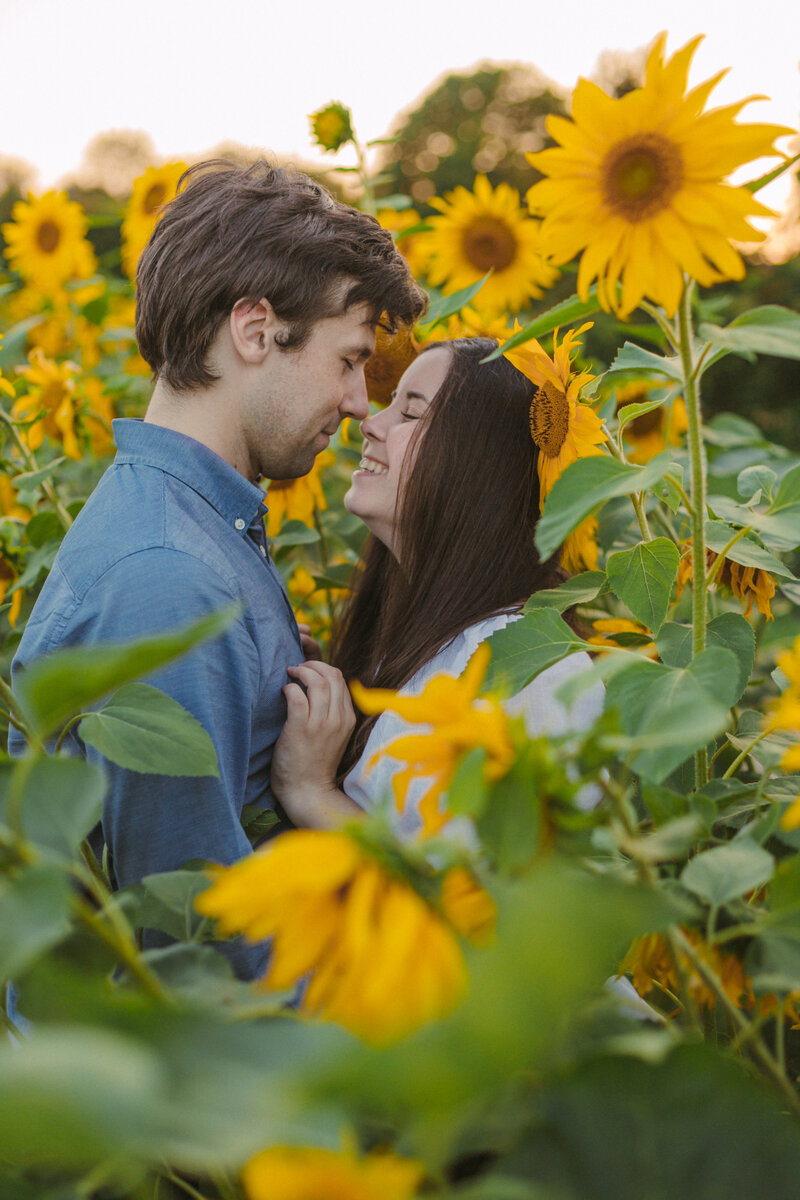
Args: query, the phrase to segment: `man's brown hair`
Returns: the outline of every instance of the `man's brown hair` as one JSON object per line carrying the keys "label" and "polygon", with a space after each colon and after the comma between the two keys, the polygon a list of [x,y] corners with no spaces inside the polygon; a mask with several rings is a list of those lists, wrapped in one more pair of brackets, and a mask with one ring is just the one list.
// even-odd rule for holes
{"label": "man's brown hair", "polygon": [[366,303],[373,321],[393,328],[412,323],[425,311],[426,300],[388,234],[372,217],[339,202],[302,172],[275,167],[262,159],[245,168],[218,159],[190,167],[183,175],[176,199],[166,206],[138,265],[136,334],[141,354],[157,376],[178,392],[211,385],[217,377],[208,365],[208,353],[217,332],[238,301],[267,299],[288,330],[279,342],[284,349],[301,348],[319,319],[339,315],[355,304]]}

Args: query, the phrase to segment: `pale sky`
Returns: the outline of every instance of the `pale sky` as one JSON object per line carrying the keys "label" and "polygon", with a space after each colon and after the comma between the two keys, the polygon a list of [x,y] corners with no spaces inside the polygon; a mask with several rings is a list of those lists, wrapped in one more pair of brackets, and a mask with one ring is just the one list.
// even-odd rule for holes
{"label": "pale sky", "polygon": [[[619,0],[502,0],[382,0],[106,0],[1,0],[4,116],[0,129],[0,154],[22,157],[39,169],[38,187],[48,187],[79,166],[86,145],[95,133],[113,128],[149,131],[161,157],[191,156],[227,139],[308,161],[317,157],[310,143],[307,114],[334,98],[350,105],[361,140],[384,136],[398,110],[410,106],[442,72],[468,68],[482,59],[528,61],[565,88],[592,71],[602,50],[636,50],[666,28],[670,53],[700,32],[707,35],[696,56],[692,79],[695,83],[728,66],[732,70],[711,96],[720,105],[758,92],[772,99],[746,106],[742,120],[779,122],[797,128],[800,109],[800,4],[795,0],[761,0],[743,10],[730,0],[653,0],[648,4]],[[777,208],[788,190],[783,180],[762,197]]]}

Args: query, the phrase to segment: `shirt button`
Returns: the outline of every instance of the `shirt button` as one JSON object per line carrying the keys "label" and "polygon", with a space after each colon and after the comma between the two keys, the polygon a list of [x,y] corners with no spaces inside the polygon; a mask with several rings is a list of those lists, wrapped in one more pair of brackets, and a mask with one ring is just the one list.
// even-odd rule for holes
{"label": "shirt button", "polygon": [[246,523],[244,519],[239,517],[235,519],[234,524],[236,530],[240,531],[246,528]]}

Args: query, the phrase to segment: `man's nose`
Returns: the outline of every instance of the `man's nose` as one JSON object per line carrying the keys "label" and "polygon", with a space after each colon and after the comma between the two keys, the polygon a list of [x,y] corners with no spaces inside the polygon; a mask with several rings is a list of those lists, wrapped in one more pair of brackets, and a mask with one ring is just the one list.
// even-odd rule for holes
{"label": "man's nose", "polygon": [[344,401],[342,408],[343,414],[362,420],[368,416],[369,410],[369,405],[366,382],[363,372],[360,372],[355,380]]}

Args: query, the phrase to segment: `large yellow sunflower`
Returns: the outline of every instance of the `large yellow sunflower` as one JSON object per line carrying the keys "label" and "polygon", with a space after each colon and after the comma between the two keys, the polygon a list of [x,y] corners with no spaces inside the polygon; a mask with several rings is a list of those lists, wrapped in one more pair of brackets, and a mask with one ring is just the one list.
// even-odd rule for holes
{"label": "large yellow sunflower", "polygon": [[540,297],[559,275],[545,253],[539,222],[529,219],[521,205],[518,191],[503,182],[494,190],[485,175],[477,175],[473,192],[460,185],[442,198],[433,198],[428,202],[441,214],[428,219],[433,231],[420,236],[429,258],[427,269],[429,282],[450,294],[478,281],[490,268],[494,271],[479,293],[479,302],[483,311],[510,310],[517,313],[533,298]]}
{"label": "large yellow sunflower", "polygon": [[242,1170],[242,1182],[248,1200],[300,1200],[326,1197],[333,1200],[413,1200],[424,1171],[421,1163],[387,1153],[375,1152],[359,1159],[352,1150],[336,1151],[311,1147],[280,1145],[261,1152],[247,1162]]}
{"label": "large yellow sunflower", "polygon": [[687,74],[700,38],[695,38],[665,62],[665,34],[660,34],[648,56],[644,86],[614,99],[586,79],[579,80],[572,99],[572,120],[549,115],[546,128],[559,145],[527,155],[528,161],[548,178],[533,185],[526,195],[532,214],[543,215],[542,236],[555,262],[566,263],[582,252],[578,276],[578,292],[584,300],[595,277],[602,306],[625,316],[645,297],[663,306],[669,315],[674,314],[682,293],[684,272],[706,287],[722,279],[742,279],[745,265],[729,239],[752,241],[764,238],[745,218],[773,214],[746,189],[723,182],[734,169],[759,156],[775,154],[773,140],[793,130],[770,124],[738,125],[734,119],[748,100],[703,112],[704,105],[722,73],[687,92]]}
{"label": "large yellow sunflower", "polygon": [[180,178],[187,168],[184,162],[172,162],[159,167],[150,167],[134,181],[131,195],[122,224],[122,261],[124,270],[130,279],[134,279],[139,258],[152,233],[159,218],[162,207],[175,197]]}
{"label": "large yellow sunflower", "polygon": [[96,264],[94,253],[85,236],[88,226],[82,206],[68,198],[66,192],[51,190],[37,197],[30,193],[26,201],[17,201],[12,210],[12,221],[2,224],[2,232],[6,242],[6,256],[10,264],[22,276],[26,283],[48,296],[58,293],[69,280],[87,278],[93,274]]}

